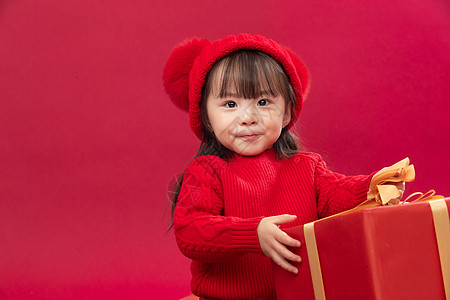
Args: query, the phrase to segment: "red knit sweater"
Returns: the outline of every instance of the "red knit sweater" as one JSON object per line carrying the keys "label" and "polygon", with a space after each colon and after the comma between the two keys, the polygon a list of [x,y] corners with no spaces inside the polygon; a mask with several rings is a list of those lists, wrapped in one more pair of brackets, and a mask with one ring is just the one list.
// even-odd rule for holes
{"label": "red knit sweater", "polygon": [[278,215],[287,213],[297,215],[296,221],[285,225],[284,228],[299,225],[352,208],[366,199],[371,176],[346,176],[329,171],[318,153],[299,153],[287,159],[277,159],[273,148],[257,156],[249,157],[236,155],[230,159],[224,160],[216,156],[202,156],[195,159],[186,169],[174,216],[174,227],[176,239],[181,252],[192,260],[191,269],[192,276],[191,287],[193,293],[205,299],[276,299],[270,258],[264,256],[259,245],[256,228],[263,217]]}

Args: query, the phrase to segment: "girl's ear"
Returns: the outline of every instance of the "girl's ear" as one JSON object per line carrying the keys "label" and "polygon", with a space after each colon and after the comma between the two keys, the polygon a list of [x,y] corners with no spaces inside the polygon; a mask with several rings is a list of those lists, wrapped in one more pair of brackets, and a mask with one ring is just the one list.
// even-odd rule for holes
{"label": "girl's ear", "polygon": [[286,106],[285,112],[283,118],[283,128],[287,126],[290,122],[291,121],[291,117],[292,103],[288,103]]}

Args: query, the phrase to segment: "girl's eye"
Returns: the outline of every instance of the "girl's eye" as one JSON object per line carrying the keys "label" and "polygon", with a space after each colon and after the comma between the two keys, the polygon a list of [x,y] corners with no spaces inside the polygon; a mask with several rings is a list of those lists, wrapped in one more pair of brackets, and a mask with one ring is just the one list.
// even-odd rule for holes
{"label": "girl's eye", "polygon": [[262,99],[258,101],[258,105],[261,106],[265,106],[269,104],[269,101],[266,99]]}
{"label": "girl's eye", "polygon": [[233,101],[229,101],[225,103],[225,107],[230,108],[234,108],[238,105]]}

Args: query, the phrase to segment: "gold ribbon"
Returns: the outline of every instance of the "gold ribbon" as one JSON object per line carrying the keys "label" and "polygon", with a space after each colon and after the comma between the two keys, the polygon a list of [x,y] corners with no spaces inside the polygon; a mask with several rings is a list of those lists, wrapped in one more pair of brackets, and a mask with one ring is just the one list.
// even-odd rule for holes
{"label": "gold ribbon", "polygon": [[[429,190],[429,191],[425,193],[417,192],[410,194],[405,200],[401,202],[401,204],[417,202],[422,202],[427,201],[436,200],[444,198],[443,196],[439,195],[435,195],[435,191],[433,190]],[[409,200],[416,196],[420,196],[413,200]]]}
{"label": "gold ribbon", "polygon": [[317,299],[326,299],[325,292],[320,264],[319,254],[318,252],[314,229],[314,225],[315,221],[304,225],[304,234],[310,268],[313,286],[315,297]]}
{"label": "gold ribbon", "polygon": [[444,285],[444,289],[446,296],[446,300],[450,299],[450,221],[446,203],[445,199],[431,200],[429,203],[431,207],[433,215],[433,219],[440,260],[442,276]]}

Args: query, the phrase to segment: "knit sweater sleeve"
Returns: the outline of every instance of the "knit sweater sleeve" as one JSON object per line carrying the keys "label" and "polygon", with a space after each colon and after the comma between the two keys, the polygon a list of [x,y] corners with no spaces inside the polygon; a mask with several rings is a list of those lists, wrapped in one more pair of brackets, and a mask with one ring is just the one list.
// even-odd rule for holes
{"label": "knit sweater sleeve", "polygon": [[191,259],[206,262],[214,262],[251,252],[261,252],[257,235],[256,229],[262,217],[248,219],[228,216],[223,215],[224,206],[222,185],[219,177],[219,173],[226,163],[218,157],[212,156],[203,156],[195,159],[188,167],[185,172],[174,215],[174,228],[176,240],[180,251],[187,257]]}
{"label": "knit sweater sleeve", "polygon": [[319,219],[328,216],[353,208],[365,200],[366,200],[370,181],[374,173],[369,175],[347,176],[337,173],[331,171],[327,168],[326,164],[318,154],[316,154],[315,179],[315,187]]}

